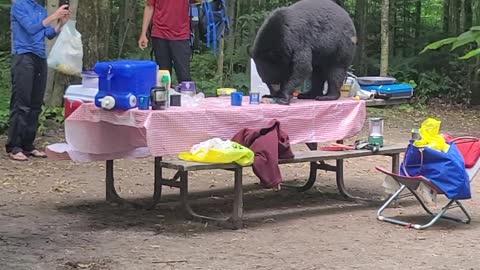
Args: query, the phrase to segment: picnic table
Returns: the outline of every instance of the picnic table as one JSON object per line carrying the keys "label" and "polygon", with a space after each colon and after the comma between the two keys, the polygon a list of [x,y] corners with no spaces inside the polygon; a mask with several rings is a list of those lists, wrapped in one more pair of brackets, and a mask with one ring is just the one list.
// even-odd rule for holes
{"label": "picnic table", "polygon": [[[311,150],[316,150],[318,143],[340,141],[354,136],[362,130],[366,120],[366,109],[365,102],[347,98],[332,101],[294,100],[289,106],[273,104],[250,105],[245,97],[242,106],[230,106],[230,98],[207,98],[197,107],[172,107],[165,111],[139,110],[135,109],[127,111],[109,111],[98,108],[93,104],[82,104],[65,122],[65,130],[66,144],[55,144],[47,147],[50,158],[67,159],[79,162],[106,161],[106,201],[123,201],[117,193],[114,184],[114,160],[139,158],[152,156],[155,158],[154,189],[153,201],[150,207],[154,207],[160,201],[162,185],[170,185],[181,189],[185,187],[171,181],[181,177],[182,172],[178,171],[173,179],[163,179],[162,169],[169,166],[162,158],[166,156],[189,150],[193,145],[212,138],[231,139],[241,128],[261,128],[274,119],[280,121],[281,127],[289,136],[291,144],[307,144]],[[311,188],[315,181],[319,169],[336,171],[339,190],[344,195],[352,197],[346,190],[343,181],[343,158],[329,157],[337,160],[337,167],[323,163],[324,159],[306,159],[302,162],[310,162],[310,176],[305,185],[297,189],[301,191]],[[393,164],[398,163],[398,150],[383,153],[393,157]],[[359,155],[364,157],[368,152]]]}

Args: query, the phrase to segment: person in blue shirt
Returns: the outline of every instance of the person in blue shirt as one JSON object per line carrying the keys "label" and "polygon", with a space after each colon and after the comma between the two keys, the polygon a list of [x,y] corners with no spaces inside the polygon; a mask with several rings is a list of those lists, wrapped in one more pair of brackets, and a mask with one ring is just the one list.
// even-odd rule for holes
{"label": "person in blue shirt", "polygon": [[[46,157],[45,153],[35,148],[33,144],[35,139],[46,86],[47,76],[46,47],[45,38],[54,39],[69,18],[70,13],[68,5],[62,6],[49,16],[41,0],[16,0],[11,7],[11,24],[13,37],[12,60],[11,72],[12,76],[12,91],[10,103],[10,113],[8,137],[6,145],[6,151],[11,159],[21,161],[28,161],[28,156],[37,157]],[[56,27],[50,25],[56,21]]]}

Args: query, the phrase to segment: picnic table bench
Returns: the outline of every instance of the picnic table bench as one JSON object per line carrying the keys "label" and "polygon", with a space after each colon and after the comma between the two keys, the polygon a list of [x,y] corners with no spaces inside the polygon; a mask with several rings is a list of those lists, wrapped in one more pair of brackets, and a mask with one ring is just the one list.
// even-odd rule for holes
{"label": "picnic table bench", "polygon": [[[162,186],[174,187],[180,189],[180,200],[188,217],[203,222],[214,222],[237,230],[243,226],[243,190],[242,186],[243,168],[235,163],[224,164],[214,163],[202,163],[179,160],[164,160],[160,157],[155,157],[155,172],[154,177],[155,185],[153,198],[153,202],[150,207],[154,207],[160,201]],[[339,192],[347,198],[355,199],[359,199],[348,192],[344,182],[344,159],[372,156],[377,155],[388,156],[392,158],[392,171],[399,173],[399,162],[400,154],[406,151],[406,144],[386,145],[377,152],[373,152],[369,150],[325,151],[317,150],[317,143],[306,144],[312,151],[305,151],[295,152],[295,157],[290,159],[281,159],[278,164],[310,163],[310,174],[308,179],[303,186],[294,187],[301,192],[309,190],[314,184],[317,178],[317,171],[320,170],[332,171],[336,172],[336,181]],[[207,170],[217,170],[216,169],[234,171],[234,196],[233,209],[230,217],[225,219],[210,217],[197,214],[190,205],[188,199],[188,188],[189,172]],[[115,191],[113,172],[113,161],[107,161],[107,174],[106,181],[107,201],[113,201],[122,200]],[[171,179],[167,179],[163,177],[163,169],[172,169],[177,171]],[[324,162],[328,160],[335,160],[337,165],[329,165]]]}

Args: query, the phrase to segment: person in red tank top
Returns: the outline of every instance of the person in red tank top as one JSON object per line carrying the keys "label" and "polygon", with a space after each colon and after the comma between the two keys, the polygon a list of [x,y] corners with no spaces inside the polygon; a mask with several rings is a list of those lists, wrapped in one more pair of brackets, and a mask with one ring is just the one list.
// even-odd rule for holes
{"label": "person in red tank top", "polygon": [[140,48],[144,49],[148,47],[147,31],[151,21],[152,23],[151,39],[156,61],[160,69],[169,70],[172,74],[172,67],[174,67],[178,82],[187,81],[191,81],[190,68],[191,55],[192,53],[190,45],[190,17],[189,13],[190,7],[190,3],[200,3],[204,0],[147,0],[144,12],[142,30],[138,43]]}

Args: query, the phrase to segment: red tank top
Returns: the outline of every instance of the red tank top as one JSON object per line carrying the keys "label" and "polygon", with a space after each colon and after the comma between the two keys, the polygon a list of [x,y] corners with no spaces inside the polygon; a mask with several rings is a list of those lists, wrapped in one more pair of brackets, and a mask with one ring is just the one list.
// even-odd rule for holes
{"label": "red tank top", "polygon": [[155,37],[170,40],[186,40],[190,38],[190,31],[189,0],[147,0],[147,5],[154,6],[154,11],[152,21],[152,36]]}

